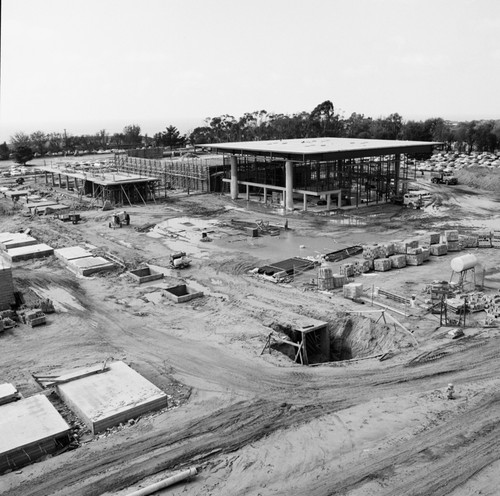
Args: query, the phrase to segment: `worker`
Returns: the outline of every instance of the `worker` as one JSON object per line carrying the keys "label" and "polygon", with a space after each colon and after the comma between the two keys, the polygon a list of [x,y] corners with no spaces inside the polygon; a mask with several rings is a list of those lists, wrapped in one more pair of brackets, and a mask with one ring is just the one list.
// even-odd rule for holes
{"label": "worker", "polygon": [[124,220],[126,225],[130,225],[130,215],[126,212],[124,212]]}
{"label": "worker", "polygon": [[455,393],[454,389],[454,385],[450,383],[446,389],[447,399],[451,400],[454,399],[454,395]]}

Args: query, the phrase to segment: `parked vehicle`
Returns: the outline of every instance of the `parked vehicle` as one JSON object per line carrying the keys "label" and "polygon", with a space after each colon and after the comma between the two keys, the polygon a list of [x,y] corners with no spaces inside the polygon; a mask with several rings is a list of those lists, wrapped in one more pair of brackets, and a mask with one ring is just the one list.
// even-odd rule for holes
{"label": "parked vehicle", "polygon": [[457,180],[456,176],[454,176],[453,172],[447,172],[444,171],[440,172],[435,172],[431,173],[431,182],[437,184],[441,184],[454,185],[458,184],[458,180]]}

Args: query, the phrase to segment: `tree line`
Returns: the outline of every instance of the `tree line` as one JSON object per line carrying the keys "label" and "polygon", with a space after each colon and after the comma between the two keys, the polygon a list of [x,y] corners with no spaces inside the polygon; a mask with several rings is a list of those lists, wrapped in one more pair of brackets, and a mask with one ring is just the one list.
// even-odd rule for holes
{"label": "tree line", "polygon": [[28,134],[21,132],[15,133],[10,140],[10,146],[6,143],[0,144],[0,159],[5,159],[13,156],[18,163],[25,163],[35,156],[66,154],[80,154],[102,150],[148,147],[152,146],[174,148],[207,143],[303,138],[334,137],[428,141],[445,142],[446,148],[468,153],[473,151],[492,152],[500,148],[500,120],[478,120],[458,122],[451,122],[438,117],[422,121],[412,120],[404,121],[401,115],[394,113],[386,117],[371,118],[363,114],[353,113],[347,118],[337,112],[332,102],[328,100],[319,104],[310,112],[305,111],[293,114],[270,113],[264,110],[247,113],[238,118],[227,114],[205,119],[205,124],[184,135],[172,124],[150,137],[141,134],[141,127],[136,124],[126,125],[121,133],[109,134],[104,128],[92,135],[70,135],[66,133],[46,133],[39,131]]}

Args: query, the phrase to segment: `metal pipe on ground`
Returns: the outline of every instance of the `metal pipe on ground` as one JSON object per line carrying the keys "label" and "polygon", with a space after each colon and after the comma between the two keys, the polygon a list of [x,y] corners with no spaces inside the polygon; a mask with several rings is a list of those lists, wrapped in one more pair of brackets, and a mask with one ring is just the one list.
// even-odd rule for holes
{"label": "metal pipe on ground", "polygon": [[173,476],[167,478],[163,480],[128,494],[127,496],[147,496],[172,485],[182,481],[192,476],[197,475],[197,468],[190,468],[179,473]]}

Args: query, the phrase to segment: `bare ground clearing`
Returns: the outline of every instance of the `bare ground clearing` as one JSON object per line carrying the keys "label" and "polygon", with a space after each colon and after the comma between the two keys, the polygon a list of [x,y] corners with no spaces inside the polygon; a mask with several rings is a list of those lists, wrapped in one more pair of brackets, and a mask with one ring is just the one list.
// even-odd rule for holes
{"label": "bare ground clearing", "polygon": [[[417,340],[392,326],[364,325],[363,317],[353,318],[363,333],[352,339],[363,357],[392,350],[395,357],[382,362],[375,358],[302,368],[277,351],[261,355],[271,323],[286,321],[298,315],[334,322],[345,317],[347,310],[366,311],[373,307],[343,299],[339,291],[329,295],[310,290],[306,278],[287,285],[276,285],[248,276],[246,269],[281,259],[279,246],[299,239],[332,247],[410,237],[421,230],[441,230],[450,226],[481,227],[496,215],[495,197],[482,195],[480,202],[469,190],[428,186],[441,196],[439,203],[421,211],[407,211],[393,206],[359,209],[352,224],[340,224],[336,218],[296,212],[287,216],[293,239],[282,234],[275,240],[263,239],[259,245],[218,236],[215,228],[212,243],[201,243],[200,231],[182,234],[188,238],[140,233],[132,228],[150,222],[159,223],[182,216],[205,221],[265,221],[282,226],[285,218],[273,210],[213,195],[174,196],[166,203],[130,208],[132,227],[109,230],[106,211],[92,210],[81,212],[85,220],[76,226],[44,217],[30,219],[18,212],[0,217],[0,232],[30,227],[37,238],[55,247],[86,243],[109,250],[135,268],[145,261],[166,268],[169,255],[181,241],[191,248],[192,266],[184,271],[166,269],[166,281],[138,287],[119,271],[90,278],[76,278],[56,259],[21,263],[14,266],[15,283],[23,290],[30,288],[51,296],[59,310],[49,317],[49,324],[39,328],[17,327],[1,336],[0,382],[13,382],[25,396],[40,391],[30,372],[67,369],[99,362],[111,356],[125,361],[169,394],[170,407],[103,436],[82,435],[80,447],[0,477],[0,494],[14,496],[127,494],[133,489],[162,478],[173,470],[198,465],[200,475],[163,493],[181,495],[252,495],[291,494],[368,496],[373,495],[435,495],[498,494],[499,401],[500,332],[471,323],[464,340],[450,342],[436,318],[417,306],[406,318],[396,314]],[[422,288],[433,279],[449,279],[451,255],[433,258],[427,264],[359,278],[367,288],[376,285],[423,301]],[[205,297],[180,305],[154,296],[166,285],[182,279],[203,289]],[[500,288],[500,249],[474,250],[485,269],[485,285],[491,292]],[[436,360],[410,365],[411,360],[436,349]],[[444,391],[449,381],[456,385],[457,399],[446,401]]]}

